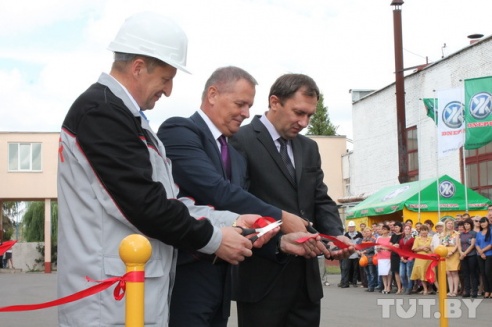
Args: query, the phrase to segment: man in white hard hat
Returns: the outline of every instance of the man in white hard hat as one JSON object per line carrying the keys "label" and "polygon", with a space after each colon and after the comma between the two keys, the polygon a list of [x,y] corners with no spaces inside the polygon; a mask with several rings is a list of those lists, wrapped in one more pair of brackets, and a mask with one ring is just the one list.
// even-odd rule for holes
{"label": "man in white hard hat", "polygon": [[[146,235],[152,246],[152,255],[145,268],[145,326],[168,326],[170,292],[174,279],[177,247],[215,255],[232,264],[237,264],[251,254],[252,242],[241,235],[239,229],[231,227],[236,220],[246,226],[258,219],[257,215],[238,215],[228,211],[215,211],[209,206],[194,206],[192,199],[177,199],[178,189],[171,174],[171,163],[166,157],[165,148],[151,129],[142,111],[152,109],[161,96],[170,96],[177,69],[186,71],[187,37],[179,26],[171,20],[149,12],[133,15],[125,21],[108,49],[114,52],[115,59],[109,74],[103,73],[98,80],[74,102],[63,123],[59,146],[58,186],[59,206],[58,247],[58,296],[64,297],[92,286],[84,277],[100,280],[125,274],[125,267],[119,256],[119,244],[127,236],[134,233]],[[113,326],[125,324],[124,301],[116,301],[111,291],[105,291],[59,307],[59,326]]]}

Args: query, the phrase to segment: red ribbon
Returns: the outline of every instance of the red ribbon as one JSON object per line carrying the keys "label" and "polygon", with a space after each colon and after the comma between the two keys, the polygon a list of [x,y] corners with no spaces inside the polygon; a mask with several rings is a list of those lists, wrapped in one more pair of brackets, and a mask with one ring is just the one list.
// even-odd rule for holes
{"label": "red ribbon", "polygon": [[253,228],[262,228],[276,221],[274,218],[265,216],[266,217],[261,217],[256,220],[253,225]]}
{"label": "red ribbon", "polygon": [[15,240],[12,240],[8,241],[4,241],[0,246],[0,256],[2,255],[14,245],[17,241]]}
{"label": "red ribbon", "polygon": [[[432,261],[426,271],[425,276],[426,280],[431,283],[434,283],[435,279],[435,275],[434,268],[438,265],[439,261],[444,261],[445,259],[436,254],[420,254],[398,248],[391,245],[385,245],[384,247],[391,251],[396,253],[401,256],[408,257],[417,258],[425,260],[430,260]],[[335,237],[323,234],[319,234],[313,234],[313,235],[297,239],[296,242],[300,243],[304,243],[310,239],[315,238],[319,235],[319,236],[328,240],[334,243],[334,245],[341,249],[345,249],[350,246]],[[364,243],[352,245],[357,250],[362,250],[371,247],[375,246],[379,246],[381,245],[376,243],[370,242],[364,242]]]}
{"label": "red ribbon", "polygon": [[8,306],[0,308],[0,312],[30,311],[42,309],[60,305],[76,301],[100,292],[108,288],[113,284],[118,283],[113,293],[116,300],[119,301],[124,297],[126,288],[126,282],[144,282],[145,278],[144,271],[131,271],[120,277],[115,277],[100,281],[96,281],[86,277],[87,280],[91,282],[96,282],[99,284],[65,297],[52,301],[37,304],[19,305]]}

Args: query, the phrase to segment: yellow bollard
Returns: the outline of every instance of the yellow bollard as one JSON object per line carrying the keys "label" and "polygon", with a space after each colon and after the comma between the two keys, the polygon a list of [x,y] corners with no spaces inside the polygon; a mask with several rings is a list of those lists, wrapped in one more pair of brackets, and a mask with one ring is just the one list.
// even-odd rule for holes
{"label": "yellow bollard", "polygon": [[[145,265],[151,256],[152,250],[150,243],[146,237],[138,234],[133,234],[124,238],[120,244],[119,251],[120,257],[126,266],[126,272],[144,272]],[[125,317],[125,327],[144,327],[144,282],[126,282]]]}
{"label": "yellow bollard", "polygon": [[[447,298],[446,296],[447,292],[446,267],[446,260],[441,260],[443,261],[439,261],[438,268],[438,274],[437,278],[439,286],[439,310],[441,314],[440,317],[440,327],[448,327],[448,323]],[[447,258],[448,250],[444,245],[440,245],[435,248],[434,252],[442,258]]]}

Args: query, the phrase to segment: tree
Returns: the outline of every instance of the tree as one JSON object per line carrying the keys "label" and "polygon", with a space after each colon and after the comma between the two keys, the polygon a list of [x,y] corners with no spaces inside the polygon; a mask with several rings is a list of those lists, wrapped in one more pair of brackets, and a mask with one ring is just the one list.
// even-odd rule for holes
{"label": "tree", "polygon": [[[27,206],[25,213],[23,217],[23,233],[24,239],[28,242],[44,242],[44,220],[45,202],[30,202]],[[51,239],[52,244],[56,244],[57,240],[57,222],[58,216],[57,202],[51,202]]]}
{"label": "tree", "polygon": [[336,135],[336,131],[339,126],[335,126],[331,123],[327,109],[324,105],[324,97],[321,93],[319,99],[317,106],[316,112],[311,118],[307,133],[309,135],[322,135],[331,136]]}
{"label": "tree", "polygon": [[[23,233],[24,237],[27,242],[44,242],[44,228],[45,202],[30,202],[27,206],[23,219]],[[58,215],[57,202],[51,202],[51,263],[56,265],[57,261],[57,231],[58,223],[57,225]],[[41,259],[36,260],[37,263],[45,263],[44,253],[45,255],[45,249],[44,245],[38,245],[37,250],[42,255]]]}
{"label": "tree", "polygon": [[2,223],[3,231],[0,230],[0,235],[1,241],[6,241],[11,239],[14,230],[13,227],[13,223],[11,217],[17,216],[18,202],[7,201],[2,203],[2,207],[1,209],[3,213],[3,219]]}

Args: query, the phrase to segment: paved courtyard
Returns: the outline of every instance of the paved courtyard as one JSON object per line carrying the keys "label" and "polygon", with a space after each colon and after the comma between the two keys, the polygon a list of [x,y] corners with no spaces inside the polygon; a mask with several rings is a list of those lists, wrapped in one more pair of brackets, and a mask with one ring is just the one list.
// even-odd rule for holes
{"label": "paved courtyard", "polygon": [[[431,326],[439,326],[439,320],[435,318],[438,313],[437,296],[412,295],[408,296],[391,294],[385,295],[378,293],[366,293],[363,288],[357,287],[343,289],[336,287],[341,275],[328,275],[329,286],[324,286],[325,296],[322,302],[322,317],[321,326],[364,326],[396,326],[400,327]],[[45,302],[56,299],[56,273],[49,274],[39,273],[0,273],[0,283],[1,287],[0,306],[19,304],[31,304]],[[452,298],[452,314],[454,318],[449,319],[449,327],[489,326],[491,321],[492,299],[478,299],[474,301],[468,299],[464,301],[460,298]],[[0,326],[7,327],[57,326],[57,308],[52,308],[27,312],[0,313]],[[233,309],[228,327],[237,327],[235,316],[235,305]]]}

